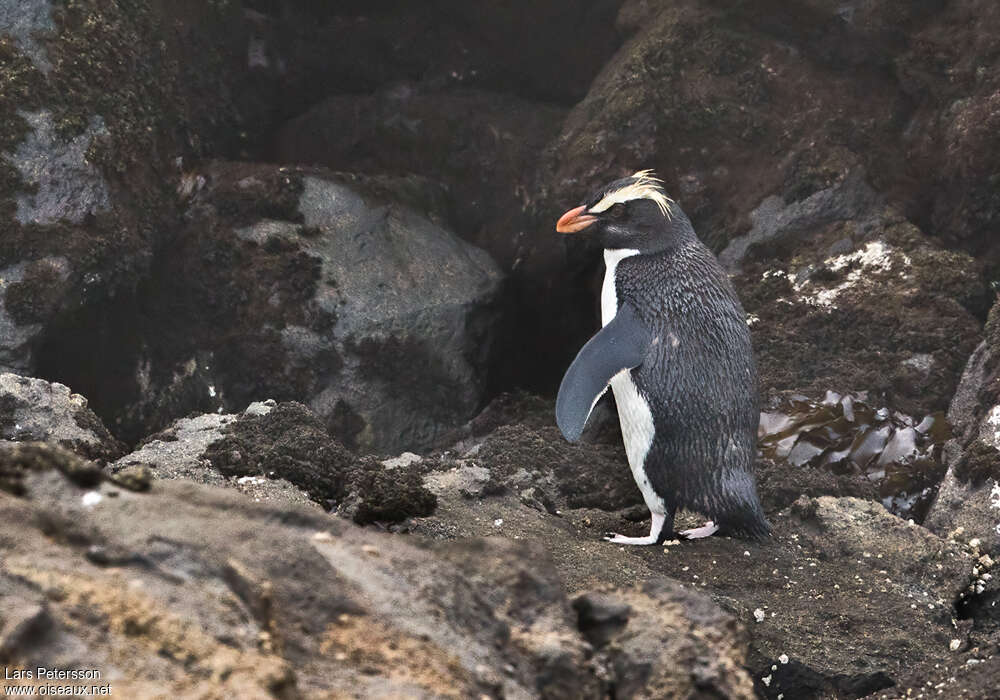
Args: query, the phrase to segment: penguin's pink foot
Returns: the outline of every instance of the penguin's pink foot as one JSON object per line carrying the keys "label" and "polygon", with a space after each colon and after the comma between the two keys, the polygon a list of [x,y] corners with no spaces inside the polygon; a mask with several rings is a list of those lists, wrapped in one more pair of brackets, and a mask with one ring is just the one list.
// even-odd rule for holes
{"label": "penguin's pink foot", "polygon": [[713,521],[707,521],[705,525],[701,527],[680,531],[678,534],[687,539],[697,539],[711,536],[718,532],[719,528]]}
{"label": "penguin's pink foot", "polygon": [[657,544],[661,541],[660,537],[666,520],[665,516],[661,514],[652,513],[652,517],[650,533],[647,537],[629,537],[614,533],[606,533],[603,539],[610,543],[626,545],[652,545]]}
{"label": "penguin's pink foot", "polygon": [[656,537],[651,535],[646,537],[629,537],[614,533],[609,532],[604,535],[603,540],[610,543],[628,545],[651,545],[656,544]]}

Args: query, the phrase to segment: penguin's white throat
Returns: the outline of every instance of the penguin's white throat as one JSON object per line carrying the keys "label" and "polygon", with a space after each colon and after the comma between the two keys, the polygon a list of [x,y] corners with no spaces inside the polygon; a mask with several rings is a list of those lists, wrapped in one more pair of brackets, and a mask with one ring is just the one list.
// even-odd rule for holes
{"label": "penguin's white throat", "polygon": [[617,266],[623,259],[640,254],[639,249],[605,249],[604,255],[606,271],[602,287],[601,298],[602,326],[606,325],[617,315],[618,305],[617,291],[615,278]]}

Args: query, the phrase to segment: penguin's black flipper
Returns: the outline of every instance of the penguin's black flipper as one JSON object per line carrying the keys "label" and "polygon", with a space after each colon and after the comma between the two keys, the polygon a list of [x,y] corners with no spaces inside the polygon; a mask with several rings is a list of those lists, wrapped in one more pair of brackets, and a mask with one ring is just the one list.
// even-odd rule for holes
{"label": "penguin's black flipper", "polygon": [[607,388],[612,378],[621,371],[639,366],[645,357],[653,336],[628,303],[623,303],[612,320],[588,341],[579,352],[563,378],[558,393],[556,405],[556,418],[558,426],[565,438],[571,442],[576,442],[580,437],[594,405]]}

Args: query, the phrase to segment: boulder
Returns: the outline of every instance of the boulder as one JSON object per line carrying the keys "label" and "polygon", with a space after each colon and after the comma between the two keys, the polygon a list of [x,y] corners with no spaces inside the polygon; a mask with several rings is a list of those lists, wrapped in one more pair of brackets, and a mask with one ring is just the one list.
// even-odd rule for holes
{"label": "boulder", "polygon": [[320,419],[302,403],[269,401],[252,403],[241,414],[205,414],[177,420],[162,431],[148,438],[138,449],[114,462],[109,469],[116,476],[141,467],[154,479],[182,479],[210,485],[234,488],[256,500],[306,504],[336,511],[361,524],[399,522],[413,516],[429,515],[437,505],[434,495],[423,486],[421,461],[381,462],[373,457],[356,457],[330,436]]}
{"label": "boulder", "polygon": [[965,0],[928,6],[935,10],[933,18],[912,28],[905,50],[893,59],[901,90],[913,101],[913,109],[901,138],[906,167],[894,190],[906,201],[907,213],[950,244],[960,246],[986,261],[994,275],[1000,264],[1000,248],[995,233],[1000,211],[1000,171],[992,155],[1000,145],[1000,58],[1000,12],[994,4],[980,0]]}
{"label": "boulder", "polygon": [[0,374],[0,441],[46,441],[58,444],[85,458],[105,462],[116,459],[125,451],[124,446],[111,435],[101,421],[88,407],[87,399],[63,385],[8,373]]}
{"label": "boulder", "polygon": [[216,161],[185,180],[184,194],[190,198],[186,227],[165,253],[148,290],[148,306],[132,320],[154,342],[136,349],[128,401],[118,412],[130,434],[142,435],[189,411],[236,410],[264,397],[300,401],[310,406],[339,440],[350,447],[391,451],[428,446],[453,426],[469,418],[482,401],[491,349],[501,275],[490,257],[410,207],[414,197],[434,194],[413,181],[368,180],[321,171]]}
{"label": "boulder", "polygon": [[943,249],[879,199],[861,177],[851,175],[830,190],[820,190],[797,204],[787,204],[775,197],[763,201],[753,215],[755,224],[752,232],[731,242],[721,256],[736,272],[733,280],[747,312],[757,356],[761,389],[766,399],[791,391],[820,397],[827,393],[867,392],[870,401],[918,418],[946,408],[957,385],[965,359],[979,341],[980,325],[974,314],[986,292],[975,262],[966,254]]}
{"label": "boulder", "polygon": [[530,224],[537,193],[532,190],[539,154],[557,133],[566,110],[502,94],[472,89],[435,90],[421,84],[396,84],[373,95],[334,95],[280,128],[275,145],[278,162],[323,165],[337,170],[373,174],[403,175],[417,173],[446,185],[448,210],[454,230],[464,239],[488,250],[505,272],[516,266],[525,238],[537,235]]}
{"label": "boulder", "polygon": [[926,522],[927,526],[942,536],[951,535],[965,541],[977,539],[983,552],[995,559],[1000,559],[1000,303],[992,308],[986,327],[985,338],[970,357],[948,412],[948,417],[953,427],[954,438],[946,445],[945,455],[948,468]]}
{"label": "boulder", "polygon": [[0,370],[60,379],[91,397],[104,379],[73,372],[68,365],[88,365],[113,342],[106,336],[114,310],[128,305],[137,283],[148,271],[154,251],[178,216],[171,184],[179,175],[175,163],[228,143],[238,117],[224,82],[229,52],[240,31],[220,32],[233,20],[233,11],[218,4],[179,13],[167,3],[120,4],[103,0],[86,3],[4,0],[0,5],[1,82],[0,203]]}

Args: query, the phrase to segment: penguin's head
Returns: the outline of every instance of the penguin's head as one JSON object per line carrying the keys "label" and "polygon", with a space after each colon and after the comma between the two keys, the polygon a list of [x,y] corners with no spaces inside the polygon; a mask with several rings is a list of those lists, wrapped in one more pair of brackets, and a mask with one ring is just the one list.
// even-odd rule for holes
{"label": "penguin's head", "polygon": [[556,227],[557,232],[566,234],[582,232],[597,236],[604,249],[635,249],[644,254],[668,249],[691,231],[690,223],[680,209],[664,192],[661,181],[648,170],[643,170],[599,188],[585,203],[566,212],[558,221]]}

